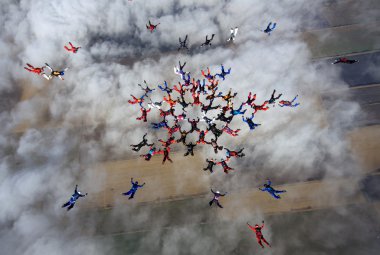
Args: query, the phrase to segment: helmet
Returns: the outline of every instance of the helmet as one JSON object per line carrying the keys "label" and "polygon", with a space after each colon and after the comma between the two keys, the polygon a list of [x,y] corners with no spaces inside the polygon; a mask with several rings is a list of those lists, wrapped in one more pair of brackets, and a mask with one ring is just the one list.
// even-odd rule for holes
{"label": "helmet", "polygon": [[221,191],[217,191],[215,192],[219,194],[220,192]]}
{"label": "helmet", "polygon": [[257,224],[256,223],[255,228],[259,228],[261,227]]}
{"label": "helmet", "polygon": [[134,182],[137,184],[138,184],[138,181]]}
{"label": "helmet", "polygon": [[59,73],[60,75],[64,75],[64,71],[60,71]]}

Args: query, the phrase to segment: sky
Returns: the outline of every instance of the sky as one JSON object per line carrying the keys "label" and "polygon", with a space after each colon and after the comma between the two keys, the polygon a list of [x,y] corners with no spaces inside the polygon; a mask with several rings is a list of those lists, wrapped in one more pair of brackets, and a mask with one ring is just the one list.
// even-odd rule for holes
{"label": "sky", "polygon": [[[164,0],[160,1],[124,0],[94,1],[87,0],[69,1],[44,0],[28,1],[0,0],[0,54],[0,91],[1,95],[0,168],[0,242],[3,254],[106,254],[114,244],[112,240],[98,242],[97,224],[105,219],[96,211],[81,210],[78,205],[69,213],[59,207],[70,197],[76,183],[80,185],[79,189],[90,194],[104,190],[104,183],[93,166],[102,161],[120,159],[133,155],[129,145],[139,142],[144,133],[149,132],[149,139],[163,138],[163,132],[153,133],[147,124],[134,119],[140,114],[137,106],[127,104],[131,94],[136,96],[142,93],[138,85],[146,80],[149,85],[156,86],[166,80],[171,85],[178,83],[179,77],[172,72],[178,61],[186,62],[185,70],[191,73],[192,77],[201,78],[200,71],[210,67],[213,73],[219,72],[220,64],[232,69],[231,74],[219,85],[225,93],[230,88],[237,92],[235,107],[245,100],[249,92],[257,93],[257,102],[267,101],[274,89],[283,94],[282,99],[290,100],[297,95],[301,105],[296,108],[271,107],[270,111],[257,113],[254,121],[263,125],[252,131],[241,121],[234,120],[230,127],[242,129],[238,138],[223,136],[219,142],[230,149],[244,148],[245,158],[231,162],[232,167],[243,169],[251,168],[256,171],[238,171],[227,178],[222,172],[204,176],[214,185],[229,191],[239,188],[259,186],[267,177],[280,181],[303,181],[312,178],[329,178],[361,175],[361,170],[349,151],[349,145],[344,138],[346,130],[354,127],[353,122],[360,112],[360,106],[342,96],[329,103],[329,109],[321,109],[321,96],[324,91],[339,88],[346,94],[348,85],[340,79],[340,68],[310,63],[311,53],[298,34],[307,26],[318,28],[321,24],[315,12],[324,5],[323,1],[290,0],[282,1],[236,0],[184,1]],[[191,253],[212,254],[238,244],[240,232],[237,224],[244,222],[245,218],[222,229],[211,226],[210,232],[228,236],[227,242],[212,246],[197,229],[183,227],[166,236],[156,231],[145,235],[137,252],[146,255],[146,244],[162,241],[161,254],[180,254],[182,249],[190,248]],[[159,217],[148,209],[133,216],[134,206],[123,208],[117,200],[111,210],[109,222],[120,222],[125,231]],[[41,67],[46,63],[58,70],[68,67],[63,80],[55,79],[47,81],[22,69],[26,63]],[[189,36],[190,53],[178,52],[178,37]],[[206,35],[216,34],[212,46],[205,49],[199,48]],[[77,54],[69,54],[62,47],[69,42],[82,47]],[[293,237],[291,244],[280,243],[275,254],[287,254],[287,247],[300,241]],[[261,32],[270,21],[277,22],[277,29],[269,36]],[[240,27],[233,45],[226,43],[231,27]],[[25,121],[31,125],[24,132],[15,134],[14,130]],[[160,23],[156,31],[150,33],[145,26],[149,19],[153,24]],[[205,157],[216,157],[210,147],[202,147]],[[158,112],[154,108],[148,116],[149,120],[159,120]],[[25,87],[38,92],[30,97],[25,95]],[[324,232],[314,233],[316,241],[322,240]],[[360,222],[360,218],[345,211],[353,221]],[[168,222],[169,215],[159,215],[163,222]],[[264,216],[259,210],[255,215],[256,220]],[[185,178],[178,181],[178,187],[187,182]],[[270,237],[275,235],[270,226],[267,232]],[[155,101],[163,94],[155,92]],[[202,211],[193,217],[202,219]],[[195,108],[191,116],[199,116]],[[131,215],[124,219],[125,212]],[[28,99],[19,101],[24,96]]]}

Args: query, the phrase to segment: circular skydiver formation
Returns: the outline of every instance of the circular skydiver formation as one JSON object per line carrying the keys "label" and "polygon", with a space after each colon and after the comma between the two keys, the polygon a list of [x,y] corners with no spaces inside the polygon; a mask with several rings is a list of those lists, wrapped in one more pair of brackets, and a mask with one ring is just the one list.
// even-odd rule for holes
{"label": "circular skydiver formation", "polygon": [[[180,76],[182,81],[171,88],[166,81],[156,87],[165,94],[160,101],[154,103],[150,95],[157,89],[150,88],[144,79],[145,86],[138,84],[144,92],[139,98],[131,94],[132,99],[128,100],[128,104],[135,104],[140,107],[141,115],[135,119],[147,122],[148,113],[154,108],[159,111],[159,115],[163,119],[159,122],[151,123],[151,128],[155,130],[167,129],[167,140],[158,139],[160,146],[158,150],[154,143],[149,143],[145,133],[140,143],[131,146],[133,151],[138,152],[144,147],[149,147],[147,153],[139,156],[148,161],[156,154],[163,155],[162,165],[167,161],[173,162],[169,155],[173,144],[183,144],[187,150],[184,156],[194,156],[194,147],[201,145],[210,145],[216,155],[220,151],[225,151],[225,157],[218,160],[214,158],[206,158],[207,165],[203,170],[213,172],[213,167],[217,165],[221,166],[226,174],[234,169],[227,165],[231,158],[241,158],[245,156],[242,148],[235,151],[218,144],[218,139],[224,132],[233,137],[237,137],[240,129],[232,130],[229,125],[235,116],[241,115],[241,120],[248,125],[249,129],[253,130],[262,124],[252,122],[257,111],[268,111],[270,105],[275,105],[282,95],[273,90],[271,97],[260,104],[256,104],[256,94],[249,93],[246,101],[241,103],[238,108],[234,108],[233,100],[238,93],[233,93],[231,88],[226,94],[219,90],[219,82],[218,77],[224,81],[227,75],[231,74],[231,67],[226,71],[222,63],[220,73],[211,74],[209,67],[206,71],[201,70],[203,80],[192,78],[190,73],[183,71],[186,63],[182,65],[179,61],[179,66],[174,68],[174,73]],[[62,80],[67,68],[57,71],[50,67],[47,63],[41,67],[35,67],[28,63],[24,69],[50,80],[56,77]],[[264,237],[261,231],[264,227],[264,220],[261,225],[252,226],[247,222],[248,227],[255,232],[258,244],[264,249],[262,242],[271,247]],[[62,205],[62,209],[66,207],[68,211],[72,209],[79,198],[88,195],[78,191],[78,185],[76,185],[74,193],[66,203]],[[260,190],[268,193],[275,199],[282,198],[277,194],[286,192],[286,190],[276,190],[271,185],[269,178]],[[132,199],[139,188],[143,187],[145,183],[141,185],[131,177],[131,187],[129,191],[121,194]],[[297,102],[298,94],[291,100],[282,100],[277,103],[281,107],[296,107],[301,104]],[[218,207],[223,208],[218,200],[227,194],[211,190],[213,197],[209,203],[210,207],[214,202]],[[200,108],[201,116],[194,119],[187,118],[189,106]],[[76,47],[70,41],[68,46],[64,45],[64,49],[75,54],[82,47]],[[230,30],[230,35],[226,42],[234,42],[238,31],[238,26]],[[190,51],[187,44],[188,34],[183,41],[180,37],[178,51],[183,49]],[[359,61],[345,58],[338,58],[332,64],[344,63],[353,64]],[[268,26],[262,32],[270,35],[276,27],[276,23],[269,22]],[[215,34],[212,34],[210,38],[206,34],[206,40],[199,47],[210,46]],[[145,27],[152,33],[160,23],[153,25],[150,20]],[[196,131],[198,137],[195,141],[187,142],[188,135]],[[190,131],[184,128],[182,123],[190,123]],[[216,116],[211,116],[208,111],[217,111]],[[207,141],[206,138],[207,133],[214,136]],[[251,114],[245,115],[248,110],[252,110]],[[220,104],[214,104],[215,100],[219,100]],[[200,122],[204,123],[205,128],[200,126]],[[49,69],[49,73],[44,72],[45,68]],[[174,121],[170,125],[169,117]],[[179,107],[181,111],[177,112]]]}
{"label": "circular skydiver formation", "polygon": [[[254,123],[253,120],[258,111],[266,111],[279,100],[282,94],[277,94],[275,89],[270,98],[258,104],[256,100],[256,94],[249,93],[246,102],[233,102],[237,94],[230,89],[225,94],[220,88],[220,79],[225,80],[231,72],[231,68],[226,69],[222,64],[219,73],[212,74],[209,68],[205,71],[201,70],[203,80],[191,77],[190,73],[184,70],[186,63],[179,62],[179,66],[174,68],[174,73],[180,76],[182,80],[172,87],[165,80],[163,85],[157,85],[157,92],[161,91],[161,100],[154,102],[152,96],[156,89],[149,87],[146,81],[144,86],[139,84],[142,90],[142,95],[133,96],[127,103],[140,106],[141,115],[135,119],[148,122],[148,113],[153,114],[153,111],[159,112],[160,121],[151,123],[152,130],[166,130],[167,137],[163,139],[158,139],[156,143],[148,143],[145,132],[141,142],[130,145],[136,153],[145,146],[149,147],[148,151],[140,156],[148,161],[155,155],[163,155],[162,165],[167,161],[173,162],[169,155],[173,144],[182,144],[186,149],[184,156],[194,156],[194,147],[202,145],[210,145],[216,155],[221,151],[225,151],[225,156],[219,160],[207,158],[208,166],[202,170],[213,172],[213,165],[220,165],[226,174],[234,169],[227,165],[231,158],[241,158],[245,156],[243,152],[244,148],[233,150],[218,143],[218,139],[225,133],[233,137],[238,136],[240,129],[233,130],[229,125],[234,118],[247,124],[251,131],[262,124]],[[300,103],[294,103],[298,95],[293,100],[281,100],[278,105],[282,107],[296,107]],[[195,112],[200,109],[200,115],[195,118],[188,117],[188,112]],[[197,138],[190,141],[187,135],[195,133]],[[249,109],[251,113],[247,116],[244,116]],[[190,123],[190,128],[184,127]],[[236,116],[241,115],[241,119]],[[236,104],[240,106],[235,108]]]}

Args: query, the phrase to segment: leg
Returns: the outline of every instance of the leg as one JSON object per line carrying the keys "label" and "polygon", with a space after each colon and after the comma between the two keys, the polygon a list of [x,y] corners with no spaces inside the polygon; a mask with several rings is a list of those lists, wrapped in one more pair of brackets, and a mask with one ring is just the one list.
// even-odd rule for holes
{"label": "leg", "polygon": [[281,197],[280,196],[275,194],[275,192],[268,192],[276,199],[280,199]]}
{"label": "leg", "polygon": [[62,208],[69,206],[67,205],[70,205],[70,202],[68,202],[64,204],[63,203]]}
{"label": "leg", "polygon": [[71,209],[74,207],[75,203],[71,203],[69,207],[68,206],[67,211],[71,210]]}
{"label": "leg", "polygon": [[259,245],[263,248],[264,248],[264,247],[261,241],[261,240],[262,239],[257,237],[257,241]]}
{"label": "leg", "polygon": [[219,202],[218,200],[217,202],[216,202],[218,207],[223,208],[223,207]]}
{"label": "leg", "polygon": [[285,193],[287,191],[285,190],[274,190],[275,193]]}
{"label": "leg", "polygon": [[272,246],[266,241],[266,239],[264,237],[261,237],[261,240],[270,247]]}
{"label": "leg", "polygon": [[127,199],[133,199],[134,197],[134,195],[136,191],[132,192],[131,193],[131,194],[129,198]]}
{"label": "leg", "polygon": [[210,207],[213,203],[214,201],[214,199],[210,201],[209,203]]}

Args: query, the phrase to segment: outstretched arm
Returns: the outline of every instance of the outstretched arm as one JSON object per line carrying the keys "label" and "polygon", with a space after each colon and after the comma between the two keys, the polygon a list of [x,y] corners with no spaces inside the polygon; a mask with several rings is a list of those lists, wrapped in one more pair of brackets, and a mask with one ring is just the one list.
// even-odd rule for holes
{"label": "outstretched arm", "polygon": [[267,184],[270,185],[271,185],[271,183],[270,179],[267,179]]}
{"label": "outstretched arm", "polygon": [[131,179],[131,184],[133,185],[134,184],[133,179],[132,177]]}

